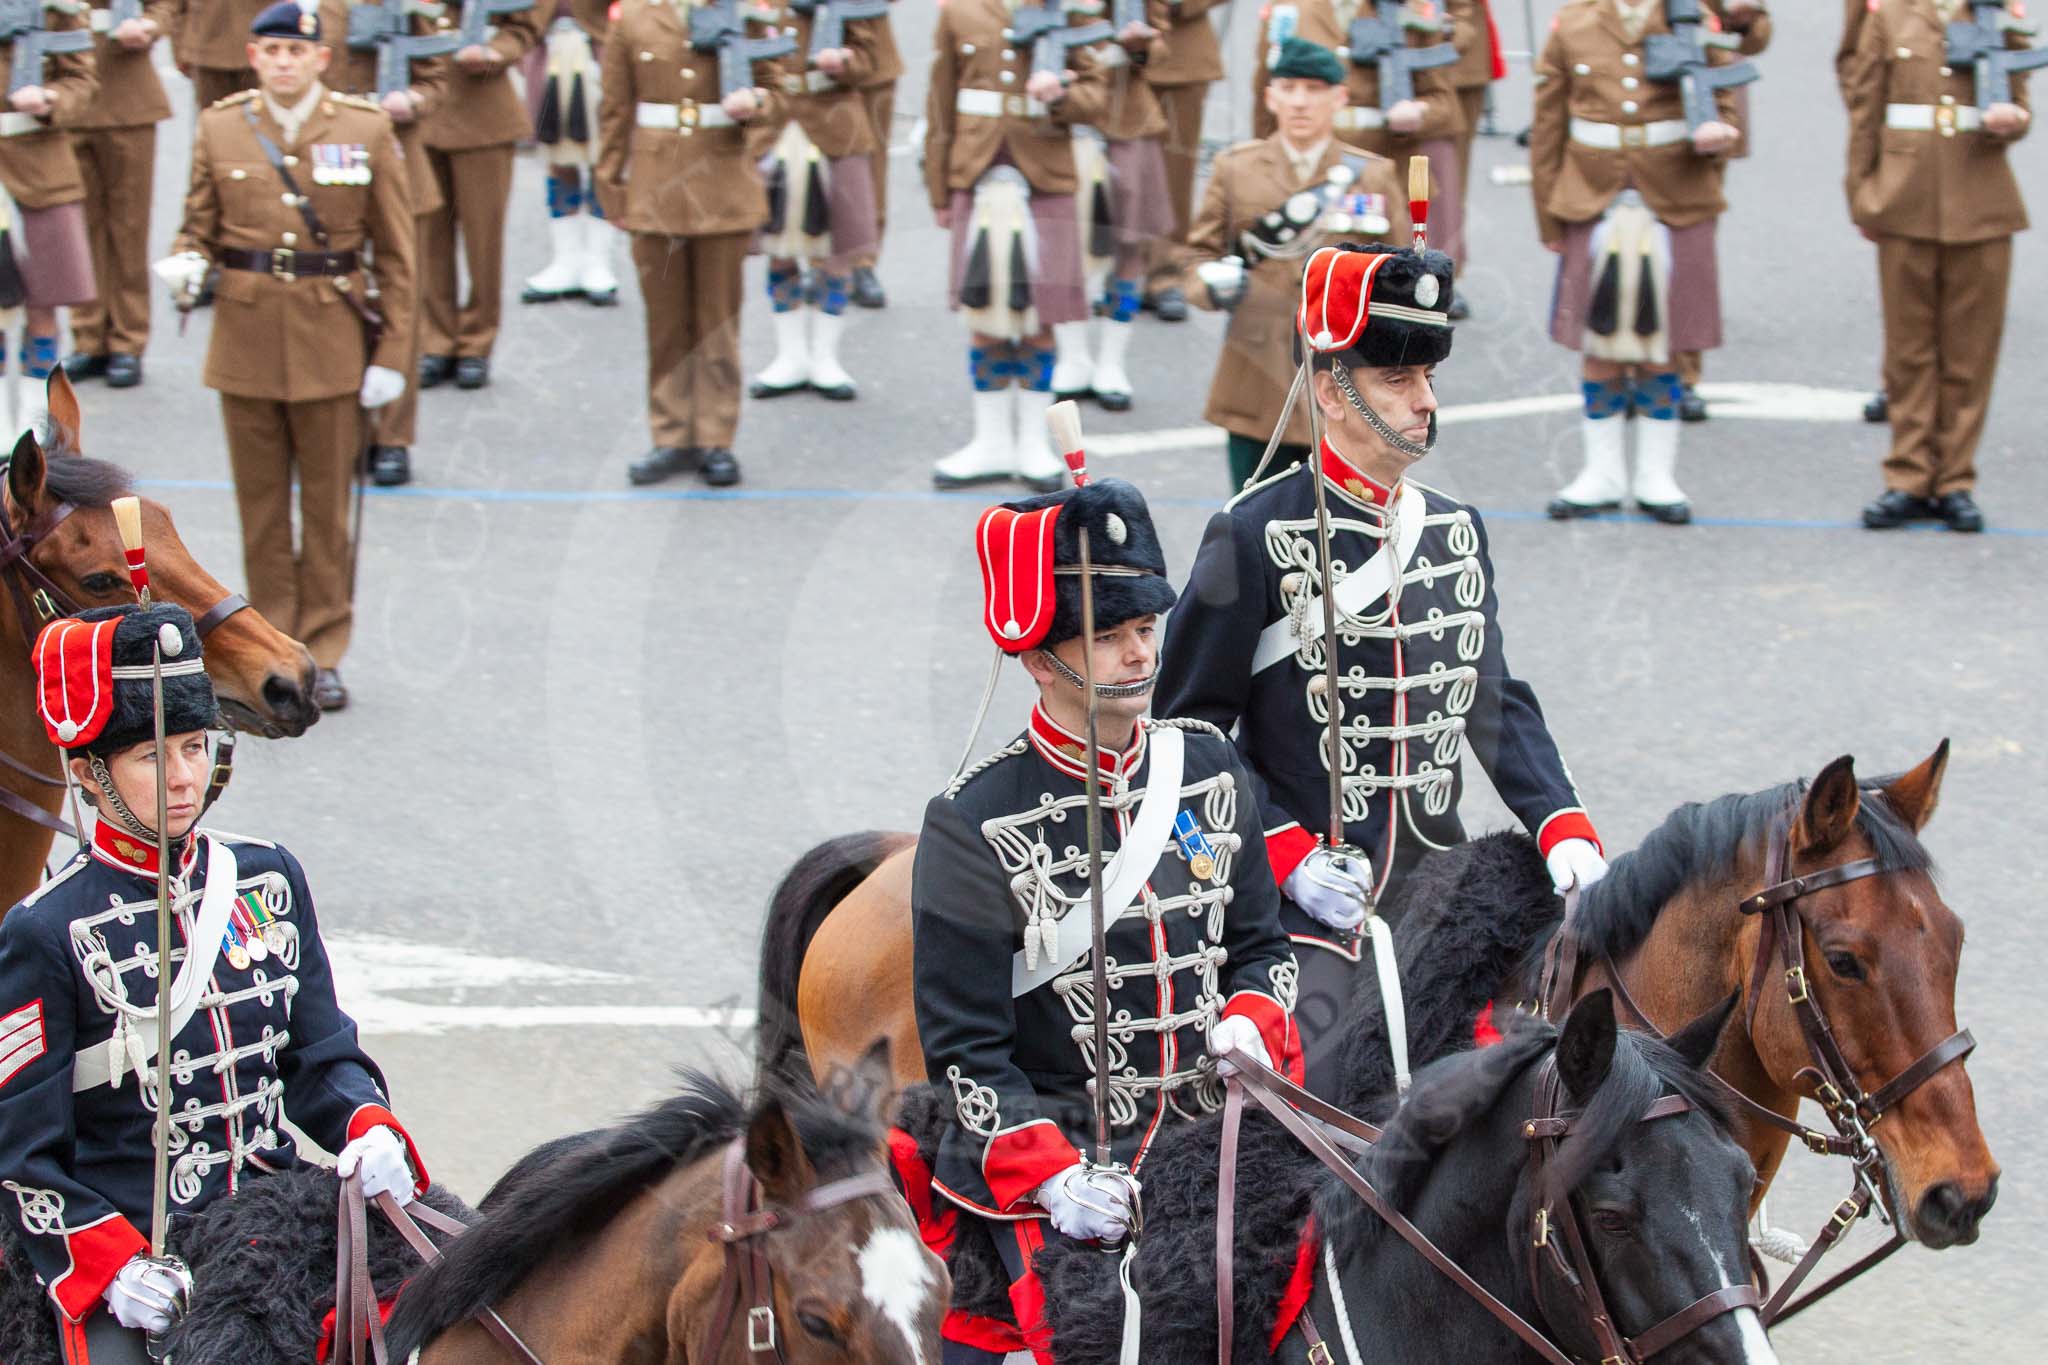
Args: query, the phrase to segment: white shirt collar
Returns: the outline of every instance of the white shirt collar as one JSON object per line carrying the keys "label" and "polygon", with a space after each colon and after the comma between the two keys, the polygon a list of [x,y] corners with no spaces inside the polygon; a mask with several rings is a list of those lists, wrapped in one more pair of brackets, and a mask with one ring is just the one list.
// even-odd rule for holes
{"label": "white shirt collar", "polygon": [[296,142],[299,132],[319,102],[327,93],[322,82],[315,81],[297,105],[288,108],[279,104],[266,90],[262,97],[269,112],[285,134],[287,142]]}
{"label": "white shirt collar", "polygon": [[1281,145],[1298,180],[1306,181],[1312,178],[1326,155],[1333,139],[1327,136],[1307,150],[1298,149],[1282,135]]}

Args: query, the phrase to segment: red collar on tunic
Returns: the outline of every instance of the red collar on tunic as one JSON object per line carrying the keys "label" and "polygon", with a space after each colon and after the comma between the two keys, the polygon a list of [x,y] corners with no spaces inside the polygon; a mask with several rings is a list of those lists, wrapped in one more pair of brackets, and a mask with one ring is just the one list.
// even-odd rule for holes
{"label": "red collar on tunic", "polygon": [[1391,506],[1396,490],[1382,485],[1364,474],[1333,449],[1325,439],[1321,448],[1321,467],[1323,475],[1335,486],[1358,501],[1382,508]]}
{"label": "red collar on tunic", "polygon": [[[1086,741],[1052,719],[1040,704],[1033,707],[1027,734],[1030,741],[1044,759],[1056,769],[1078,781],[1084,778],[1086,771]],[[1100,779],[1105,787],[1111,787],[1120,779],[1127,781],[1142,761],[1146,745],[1146,724],[1141,718],[1129,747],[1120,753],[1105,748],[1098,751],[1097,757]]]}
{"label": "red collar on tunic", "polygon": [[[156,843],[136,837],[109,819],[101,818],[95,822],[90,852],[92,856],[111,867],[153,880],[158,875],[159,851]],[[188,834],[182,843],[178,859],[178,875],[189,874],[196,859],[197,841]]]}

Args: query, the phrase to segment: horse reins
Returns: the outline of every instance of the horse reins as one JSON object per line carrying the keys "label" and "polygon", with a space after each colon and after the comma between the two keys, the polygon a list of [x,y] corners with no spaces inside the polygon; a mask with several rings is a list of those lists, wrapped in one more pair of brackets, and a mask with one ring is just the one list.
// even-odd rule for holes
{"label": "horse reins", "polygon": [[[70,502],[53,503],[17,534],[9,517],[0,514],[0,582],[6,583],[24,639],[31,650],[42,627],[55,619],[76,614],[82,607],[31,561],[32,551],[78,509]],[[52,833],[84,840],[84,832],[9,789],[0,788],[0,808]],[[224,729],[201,808],[202,815],[221,796],[233,772],[234,730]],[[225,621],[251,605],[243,594],[231,592],[195,619],[195,631],[202,642]],[[44,786],[68,791],[65,778],[52,778],[0,750],[0,766]],[[12,458],[0,458],[0,483],[4,481]]]}
{"label": "horse reins", "polygon": [[[1241,1096],[1247,1094],[1308,1150],[1432,1267],[1449,1279],[1549,1365],[1576,1365],[1575,1359],[1474,1278],[1378,1192],[1338,1147],[1367,1150],[1382,1137],[1382,1130],[1342,1112],[1239,1050],[1229,1056],[1238,1069],[1226,1103],[1218,1191],[1217,1277],[1219,1365],[1232,1365],[1234,1318],[1232,1235],[1234,1231],[1237,1133],[1243,1111]],[[1714,1318],[1761,1301],[1755,1286],[1733,1286],[1708,1294],[1633,1339],[1623,1337],[1605,1307],[1572,1208],[1558,1215],[1541,1205],[1533,1216],[1535,1251],[1547,1250],[1578,1294],[1603,1353],[1603,1365],[1639,1365]],[[1539,1180],[1542,1166],[1571,1129],[1572,1117],[1559,1112],[1553,1051],[1538,1082],[1534,1111],[1519,1130],[1530,1143],[1530,1175]],[[1310,1365],[1331,1365],[1331,1351],[1304,1305],[1297,1323],[1309,1346]],[[1644,1122],[1685,1113],[1693,1107],[1683,1096],[1669,1095],[1652,1102],[1639,1119]],[[1569,1252],[1558,1249],[1558,1233],[1563,1233]]]}
{"label": "horse reins", "polygon": [[745,1313],[747,1350],[751,1358],[768,1357],[779,1363],[784,1361],[774,1302],[773,1271],[759,1239],[794,1222],[794,1214],[815,1214],[858,1199],[897,1196],[896,1186],[886,1172],[877,1170],[817,1185],[789,1210],[762,1204],[760,1185],[747,1165],[745,1135],[729,1144],[723,1158],[721,1215],[706,1237],[723,1248],[724,1262],[716,1298],[717,1308],[704,1343],[703,1361],[714,1362],[741,1311]]}
{"label": "horse reins", "polygon": [[[1759,940],[1749,982],[1743,1025],[1753,1038],[1756,1014],[1775,960],[1782,958],[1784,988],[1812,1062],[1795,1073],[1795,1082],[1806,1085],[1836,1131],[1824,1134],[1757,1102],[1712,1071],[1708,1072],[1747,1116],[1798,1139],[1817,1154],[1851,1158],[1856,1184],[1762,1311],[1767,1327],[1790,1317],[1882,1261],[1906,1244],[1880,1183],[1884,1160],[1869,1131],[1882,1117],[1948,1065],[1966,1058],[1977,1044],[1968,1028],[1949,1035],[1871,1093],[1860,1084],[1814,995],[1806,968],[1804,923],[1796,902],[1816,892],[1887,872],[1877,858],[1865,858],[1791,877],[1790,818],[1774,823],[1767,845],[1763,888],[1736,903],[1739,914],[1761,916]],[[1820,1260],[1874,1205],[1893,1227],[1891,1239],[1794,1303],[1790,1298]],[[1546,1017],[1554,1017],[1577,992],[1578,938],[1571,928],[1576,895],[1568,899],[1565,921],[1548,948],[1538,996]],[[1611,955],[1600,960],[1619,1000],[1640,1027],[1661,1038],[1665,1036],[1631,996]]]}

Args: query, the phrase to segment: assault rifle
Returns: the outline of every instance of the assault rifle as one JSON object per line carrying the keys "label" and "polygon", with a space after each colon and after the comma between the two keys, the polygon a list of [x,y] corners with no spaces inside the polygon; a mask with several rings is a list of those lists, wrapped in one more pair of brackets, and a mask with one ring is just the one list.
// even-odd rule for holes
{"label": "assault rifle", "polygon": [[[1380,107],[1384,109],[1414,97],[1413,74],[1418,71],[1451,66],[1460,59],[1455,48],[1448,40],[1420,48],[1408,46],[1407,29],[1442,32],[1438,22],[1408,17],[1407,5],[1386,0],[1373,0],[1368,10],[1354,19],[1347,36],[1347,54],[1352,64],[1377,66]],[[1389,10],[1398,11],[1398,17],[1389,17]]]}
{"label": "assault rifle", "polygon": [[8,89],[9,94],[43,83],[46,59],[52,54],[90,51],[93,46],[93,35],[89,28],[53,31],[44,28],[44,11],[50,8],[71,16],[84,11],[84,5],[63,3],[59,0],[0,0],[0,41],[12,42],[12,61]]}
{"label": "assault rifle", "polygon": [[411,86],[411,61],[452,53],[465,45],[460,34],[452,32],[412,33],[412,21],[417,15],[438,21],[446,6],[421,0],[380,0],[376,3],[353,4],[348,13],[347,47],[356,51],[376,51],[376,94],[380,98]]}
{"label": "assault rifle", "polygon": [[795,51],[795,38],[777,31],[764,38],[749,38],[745,29],[750,16],[764,24],[771,17],[767,12],[751,9],[742,13],[738,0],[717,0],[713,3],[698,3],[689,12],[689,43],[698,52],[716,53],[719,68],[721,97],[754,88],[753,63],[786,55]]}
{"label": "assault rifle", "polygon": [[2003,0],[1971,0],[1972,21],[1951,23],[1947,28],[1946,61],[1952,66],[1968,64],[1974,67],[1977,108],[1987,110],[1994,104],[2012,102],[2011,75],[2048,65],[2048,49],[2008,48],[2008,34],[2032,35],[2035,28],[2009,16]]}
{"label": "assault rifle", "polygon": [[792,0],[791,8],[812,18],[811,35],[807,64],[815,64],[816,53],[846,46],[845,26],[848,22],[878,18],[887,15],[890,9],[890,0],[807,0]]}
{"label": "assault rifle", "polygon": [[1031,49],[1031,73],[1046,71],[1062,76],[1068,67],[1067,54],[1071,49],[1087,46],[1113,38],[1115,30],[1106,20],[1080,26],[1068,25],[1064,0],[1048,0],[1044,3],[1019,7],[1014,13],[1010,27],[1005,30],[1005,37],[1011,44]]}
{"label": "assault rifle", "polygon": [[502,15],[529,10],[535,8],[535,0],[463,0],[456,32],[460,36],[457,50],[471,46],[481,46],[487,42],[493,19]]}
{"label": "assault rifle", "polygon": [[1680,86],[1688,128],[1695,132],[1705,123],[1720,120],[1715,98],[1719,90],[1750,84],[1761,76],[1754,64],[1745,60],[1717,66],[1710,63],[1709,48],[1732,50],[1740,47],[1739,35],[1705,32],[1701,0],[1666,0],[1666,16],[1671,32],[1646,36],[1644,74],[1649,80]]}

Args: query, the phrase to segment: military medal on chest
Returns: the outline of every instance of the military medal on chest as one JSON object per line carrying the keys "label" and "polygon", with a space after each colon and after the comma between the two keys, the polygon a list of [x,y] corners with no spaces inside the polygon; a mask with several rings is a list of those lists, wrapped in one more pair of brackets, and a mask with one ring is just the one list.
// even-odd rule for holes
{"label": "military medal on chest", "polygon": [[363,144],[321,143],[312,147],[312,178],[315,184],[334,186],[362,186],[370,184],[369,149]]}
{"label": "military medal on chest", "polygon": [[1180,810],[1175,819],[1175,837],[1192,873],[1198,880],[1213,881],[1218,867],[1213,847],[1190,811]]}

